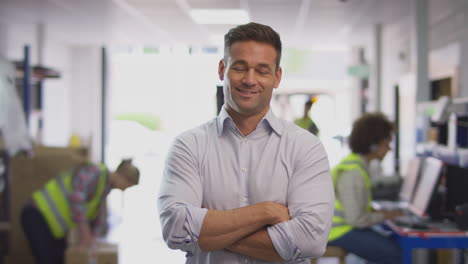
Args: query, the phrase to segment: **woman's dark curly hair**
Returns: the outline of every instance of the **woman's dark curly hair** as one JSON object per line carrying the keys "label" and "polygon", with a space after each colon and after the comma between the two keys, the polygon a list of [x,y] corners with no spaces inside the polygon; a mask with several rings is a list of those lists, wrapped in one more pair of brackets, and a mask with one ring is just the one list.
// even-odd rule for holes
{"label": "woman's dark curly hair", "polygon": [[388,120],[384,114],[380,113],[366,113],[354,122],[351,134],[349,138],[349,147],[353,153],[363,154],[367,154],[371,152],[371,146],[376,145],[380,143],[384,140],[390,138],[394,129],[394,124]]}

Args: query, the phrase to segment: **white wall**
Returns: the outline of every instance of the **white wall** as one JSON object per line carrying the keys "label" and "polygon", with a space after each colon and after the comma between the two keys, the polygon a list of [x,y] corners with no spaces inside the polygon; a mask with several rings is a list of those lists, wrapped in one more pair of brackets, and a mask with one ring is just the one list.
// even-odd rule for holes
{"label": "white wall", "polygon": [[[466,28],[461,40],[460,41],[461,52],[460,57],[460,66],[459,70],[460,84],[460,97],[468,97],[468,28]],[[466,23],[464,24],[468,24],[468,11],[466,11],[465,13],[465,17]]]}
{"label": "white wall", "polygon": [[[43,104],[44,128],[42,138],[42,143],[46,145],[59,146],[64,146],[68,143],[70,114],[69,105],[69,93],[70,89],[69,80],[70,73],[69,68],[70,63],[69,50],[67,46],[55,40],[53,36],[48,36],[44,44],[44,65],[59,70],[63,76],[59,79],[49,79],[44,82]],[[11,61],[20,61],[24,58],[23,52],[25,44],[30,46],[30,61],[32,65],[36,65],[38,61],[37,26],[34,24],[5,24],[0,27],[0,50],[7,59]]]}
{"label": "white wall", "polygon": [[[100,50],[99,46],[73,47],[60,41],[52,35],[47,35],[47,30],[45,30],[43,53],[43,65],[57,70],[61,73],[61,77],[57,79],[46,79],[43,84],[44,88],[43,99],[43,112],[44,124],[42,136],[42,144],[49,146],[66,146],[73,132],[83,138],[83,143],[92,147],[92,160],[99,160],[100,152],[100,64]],[[23,46],[30,45],[30,60],[32,65],[37,65],[38,59],[37,24],[12,24],[10,25],[0,25],[0,50],[7,59],[18,61],[23,59]]]}
{"label": "white wall", "polygon": [[[0,33],[3,40],[5,46],[4,48],[6,57],[11,60],[19,60],[23,59],[23,47],[26,45],[30,45],[32,54],[37,54],[36,45],[36,33],[34,24],[9,24],[3,26],[3,29]],[[37,62],[35,57],[31,57],[32,64]]]}
{"label": "white wall", "polygon": [[71,81],[72,72],[70,67],[71,63],[70,49],[66,46],[58,43],[49,42],[46,46],[44,60],[44,65],[56,69],[61,73],[61,77],[57,79],[46,79],[43,84],[44,85],[43,102],[43,115],[44,123],[42,139],[42,144],[49,146],[67,146],[70,135],[71,113],[70,105]]}
{"label": "white wall", "polygon": [[82,139],[82,143],[91,147],[91,159],[97,162],[100,158],[101,132],[101,55],[100,48],[95,46],[87,46],[85,47],[71,47],[71,58],[72,62],[71,71],[71,89],[69,102],[71,111],[70,128],[71,133],[78,135]]}
{"label": "white wall", "polygon": [[0,57],[6,57],[7,55],[7,42],[8,26],[5,24],[0,23]]}
{"label": "white wall", "polygon": [[395,118],[394,113],[394,87],[402,76],[410,71],[410,40],[407,29],[409,23],[408,19],[392,25],[385,25],[383,29],[382,53],[382,83],[381,106],[383,111],[389,115],[391,119]]}

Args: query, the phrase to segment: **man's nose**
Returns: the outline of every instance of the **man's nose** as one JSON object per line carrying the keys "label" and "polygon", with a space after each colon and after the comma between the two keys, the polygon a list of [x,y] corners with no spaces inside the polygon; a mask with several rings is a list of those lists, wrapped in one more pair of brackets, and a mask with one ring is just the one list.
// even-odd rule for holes
{"label": "man's nose", "polygon": [[255,85],[256,82],[255,73],[254,69],[250,69],[244,73],[243,83],[248,86],[252,86]]}

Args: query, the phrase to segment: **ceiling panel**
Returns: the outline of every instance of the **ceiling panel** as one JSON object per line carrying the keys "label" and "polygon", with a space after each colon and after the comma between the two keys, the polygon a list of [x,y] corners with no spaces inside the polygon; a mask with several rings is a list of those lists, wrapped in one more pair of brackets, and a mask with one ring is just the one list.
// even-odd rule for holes
{"label": "ceiling panel", "polygon": [[[350,38],[359,39],[359,34],[367,34],[374,23],[398,21],[411,13],[410,0],[349,0],[345,1],[335,0],[0,0],[0,22],[10,24],[31,24],[42,23],[46,24],[48,36],[55,36],[69,43],[108,43],[116,41],[141,42],[155,41],[153,44],[182,42],[191,43],[209,43],[211,35],[223,35],[232,25],[199,25],[194,23],[187,13],[191,8],[246,8],[252,21],[268,24],[280,33],[284,42],[301,46],[333,41],[340,43],[347,42]],[[440,0],[430,0],[433,7],[442,10],[454,10],[444,6]],[[445,0],[451,3],[460,3],[465,0]]]}
{"label": "ceiling panel", "polygon": [[225,9],[236,9],[241,8],[241,4],[239,0],[187,0],[187,4],[192,8],[210,9],[214,8]]}

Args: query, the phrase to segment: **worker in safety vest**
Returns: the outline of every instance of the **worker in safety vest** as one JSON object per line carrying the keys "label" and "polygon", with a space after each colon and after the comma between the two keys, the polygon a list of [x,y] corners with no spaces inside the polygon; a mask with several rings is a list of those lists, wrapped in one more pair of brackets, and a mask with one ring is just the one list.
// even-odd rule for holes
{"label": "worker in safety vest", "polygon": [[309,114],[312,106],[317,100],[317,96],[314,96],[305,102],[304,107],[304,113],[302,117],[294,120],[295,124],[299,126],[317,136],[319,135],[319,130],[317,126],[313,120],[311,118]]}
{"label": "worker in safety vest", "polygon": [[395,241],[375,231],[372,226],[382,222],[387,219],[392,219],[402,215],[401,211],[396,210],[388,211],[374,211],[371,206],[372,198],[369,170],[369,163],[373,160],[381,161],[389,150],[392,137],[393,125],[382,113],[367,113],[354,122],[351,134],[348,141],[352,153],[342,160],[331,172],[335,191],[335,210],[332,228],[330,232],[328,245],[337,246],[372,263],[387,264],[402,263],[401,250]]}
{"label": "worker in safety vest", "polygon": [[37,264],[63,264],[65,251],[67,246],[66,239],[67,232],[76,226],[78,231],[79,239],[78,246],[82,248],[89,248],[93,246],[95,239],[102,231],[105,220],[105,203],[106,197],[113,188],[123,190],[139,183],[139,170],[133,165],[131,160],[123,160],[115,172],[109,172],[104,164],[97,165],[89,163],[84,163],[69,171],[63,173],[57,177],[47,182],[43,188],[34,192],[31,199],[25,205],[21,213],[21,223],[25,234],[28,240]]}

